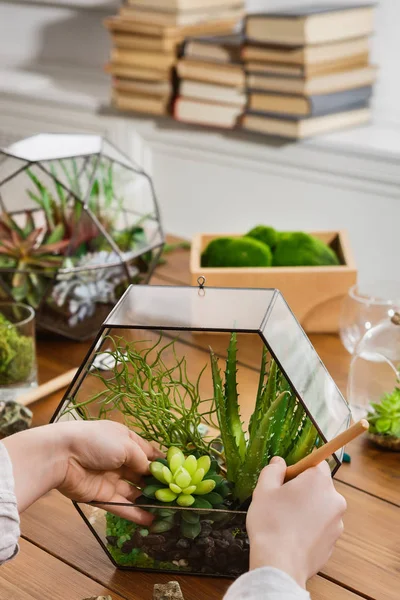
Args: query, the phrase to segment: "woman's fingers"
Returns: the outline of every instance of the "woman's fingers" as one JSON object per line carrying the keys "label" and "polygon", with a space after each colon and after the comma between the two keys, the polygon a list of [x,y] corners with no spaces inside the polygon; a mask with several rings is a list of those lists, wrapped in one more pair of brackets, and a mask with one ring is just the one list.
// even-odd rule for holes
{"label": "woman's fingers", "polygon": [[129,435],[132,441],[134,441],[142,450],[146,455],[149,460],[155,460],[156,458],[160,458],[164,456],[162,452],[152,446],[150,442],[146,441],[133,431],[129,430]]}
{"label": "woman's fingers", "polygon": [[128,499],[120,494],[116,493],[110,502],[114,503],[118,503],[118,505],[113,504],[99,505],[99,507],[115,515],[139,525],[148,526],[151,524],[154,518],[152,514],[135,506],[131,505]]}
{"label": "woman's fingers", "polygon": [[126,450],[125,461],[123,466],[133,472],[139,475],[145,475],[149,473],[149,457],[140,445],[133,440],[128,438],[126,445]]}
{"label": "woman's fingers", "polygon": [[127,499],[128,502],[134,502],[141,494],[141,490],[134,486],[135,485],[131,485],[126,481],[121,480],[117,483],[116,490],[116,494],[120,495]]}

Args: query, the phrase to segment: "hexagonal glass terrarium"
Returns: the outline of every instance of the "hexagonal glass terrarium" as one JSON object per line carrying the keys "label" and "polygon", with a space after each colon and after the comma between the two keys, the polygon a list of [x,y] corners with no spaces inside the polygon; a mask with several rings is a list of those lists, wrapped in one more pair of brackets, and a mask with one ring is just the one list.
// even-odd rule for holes
{"label": "hexagonal glass terrarium", "polygon": [[0,152],[0,298],[9,298],[29,304],[37,310],[37,322],[39,329],[56,332],[74,339],[86,339],[94,336],[109,312],[131,283],[147,283],[163,247],[164,240],[156,198],[151,180],[145,172],[105,139],[95,135],[55,134],[41,134],[23,140]]}
{"label": "hexagonal glass terrarium", "polygon": [[[111,419],[120,421],[166,452],[166,458],[151,464],[151,474],[139,488],[132,491],[137,500],[104,504],[104,498],[76,507],[114,564],[121,568],[236,576],[247,570],[249,550],[245,524],[246,512],[260,471],[274,455],[282,455],[291,465],[347,428],[350,421],[349,408],[281,294],[275,290],[203,288],[176,287],[132,286],[105,321],[93,346],[55,414],[53,421],[77,419]],[[152,524],[146,528],[132,523],[137,507],[154,515]],[[342,456],[340,452],[329,459],[332,473],[340,466]]]}

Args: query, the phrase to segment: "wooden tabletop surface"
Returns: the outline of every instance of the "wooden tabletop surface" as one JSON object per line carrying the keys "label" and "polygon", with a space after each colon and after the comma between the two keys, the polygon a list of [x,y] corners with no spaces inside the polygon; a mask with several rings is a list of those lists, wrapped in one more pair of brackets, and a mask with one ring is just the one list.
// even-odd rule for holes
{"label": "wooden tabletop surface", "polygon": [[[152,600],[153,585],[174,579],[179,580],[186,600],[221,600],[230,580],[120,571],[116,570],[90,532],[71,503],[57,492],[51,492],[22,514],[22,535],[20,555],[13,561],[0,568],[0,600],[81,600],[87,597],[110,594],[114,600]],[[400,600],[400,455],[386,451],[379,451],[362,438],[348,446],[352,464],[342,465],[335,478],[337,488],[346,498],[348,505],[345,521],[345,531],[327,565],[308,584],[313,600]],[[88,344],[75,343],[49,336],[38,341],[39,378],[42,383],[73,367],[79,366],[87,350]],[[338,338],[333,335],[310,336],[314,346],[341,389],[345,391],[349,359]],[[153,285],[189,284],[189,252],[184,250],[178,250],[168,256],[167,264],[159,267],[152,280]],[[36,403],[33,407],[34,425],[47,424],[61,397],[61,392]],[[248,369],[256,368],[249,350]],[[201,350],[202,341],[196,340],[196,348]]]}

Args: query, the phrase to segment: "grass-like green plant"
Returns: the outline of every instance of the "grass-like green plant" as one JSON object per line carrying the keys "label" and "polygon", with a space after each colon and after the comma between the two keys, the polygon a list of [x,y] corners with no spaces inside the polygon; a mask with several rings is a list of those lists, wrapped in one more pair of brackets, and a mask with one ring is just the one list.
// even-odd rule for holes
{"label": "grass-like green plant", "polygon": [[[128,342],[120,338],[107,337],[111,348],[103,352],[114,365],[106,377],[100,370],[87,376],[98,378],[102,384],[102,390],[81,402],[76,398],[71,400],[71,405],[66,412],[78,413],[85,419],[108,418],[115,409],[122,415],[125,424],[147,440],[156,442],[165,449],[175,446],[187,454],[194,450],[208,454],[211,439],[202,436],[198,426],[205,423],[217,429],[219,425],[214,418],[215,404],[213,399],[202,399],[199,388],[202,375],[207,366],[206,364],[193,384],[187,373],[187,365],[185,357],[179,358],[175,350],[175,339],[163,345],[162,334],[150,348],[145,342]],[[94,415],[91,411],[94,404],[96,408]]]}
{"label": "grass-like green plant", "polygon": [[367,417],[370,426],[369,431],[370,433],[385,436],[391,436],[396,438],[400,438],[400,387],[396,386],[392,393],[385,394],[380,403],[373,403],[372,408]]}
{"label": "grass-like green plant", "polygon": [[254,412],[250,420],[248,431],[244,431],[239,412],[236,374],[237,370],[237,343],[236,334],[232,332],[228,352],[224,382],[219,369],[217,357],[211,351],[211,360],[215,399],[228,480],[233,483],[233,492],[236,499],[241,503],[251,496],[262,468],[267,465],[272,457],[277,455],[285,458],[288,464],[293,464],[310,452],[317,443],[318,433],[275,361],[269,357],[267,349],[263,349],[260,371],[260,376]]}

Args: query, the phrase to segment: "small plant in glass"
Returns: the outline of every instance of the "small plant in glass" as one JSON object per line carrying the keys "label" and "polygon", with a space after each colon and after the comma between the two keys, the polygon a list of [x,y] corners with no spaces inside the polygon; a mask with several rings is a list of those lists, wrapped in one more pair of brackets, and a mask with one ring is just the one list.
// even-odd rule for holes
{"label": "small plant in glass", "polygon": [[[161,448],[166,457],[150,464],[150,474],[140,488],[142,493],[136,503],[155,516],[150,527],[139,526],[113,514],[113,504],[80,504],[77,508],[115,565],[122,568],[158,570],[237,577],[248,568],[249,544],[245,526],[247,510],[261,469],[276,455],[284,456],[288,464],[293,464],[348,427],[350,419],[349,408],[280,293],[274,290],[204,289],[202,283],[199,289],[149,286],[130,288],[104,324],[87,358],[54,416],[54,421],[70,419],[116,419]],[[340,466],[340,453],[332,456],[329,462],[333,473]]]}
{"label": "small plant in glass", "polygon": [[40,329],[57,332],[74,339],[86,339],[94,336],[105,317],[131,283],[147,283],[162,251],[164,240],[156,198],[151,180],[139,167],[99,136],[42,134],[28,138],[0,152],[0,293],[2,297],[30,304],[37,312],[37,322]]}

